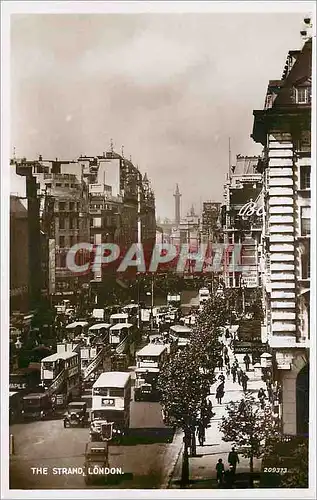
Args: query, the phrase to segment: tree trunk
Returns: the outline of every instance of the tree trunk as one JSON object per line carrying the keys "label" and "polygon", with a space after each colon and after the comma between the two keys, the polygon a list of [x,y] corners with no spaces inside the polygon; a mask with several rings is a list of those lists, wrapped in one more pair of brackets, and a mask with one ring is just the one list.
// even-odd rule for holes
{"label": "tree trunk", "polygon": [[195,427],[193,427],[191,431],[191,456],[194,457],[196,456],[196,444],[195,431]]}
{"label": "tree trunk", "polygon": [[253,459],[253,455],[251,455],[250,460],[250,488],[253,488],[253,474],[254,468]]}
{"label": "tree trunk", "polygon": [[189,467],[188,446],[189,442],[188,440],[187,433],[185,433],[184,440],[183,438],[184,444],[182,468],[181,476],[180,487],[185,489],[189,482]]}

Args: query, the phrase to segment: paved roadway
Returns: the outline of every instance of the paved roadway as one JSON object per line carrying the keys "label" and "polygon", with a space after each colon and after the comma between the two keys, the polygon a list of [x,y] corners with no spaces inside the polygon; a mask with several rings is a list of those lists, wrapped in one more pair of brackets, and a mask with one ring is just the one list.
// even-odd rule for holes
{"label": "paved roadway", "polygon": [[[10,489],[66,489],[105,488],[105,485],[86,486],[82,474],[53,474],[53,468],[83,468],[85,444],[89,441],[89,429],[75,428],[64,429],[62,420],[53,420],[49,421],[38,421],[11,425],[9,434],[13,434],[15,442],[15,453],[10,459]],[[160,404],[156,402],[133,402],[133,391],[130,414],[130,426],[134,436],[129,445],[110,446],[109,461],[110,467],[121,467],[125,474],[121,482],[112,488],[160,488],[165,482],[171,467],[171,463],[175,460],[181,445],[181,440],[175,440],[175,444],[169,444],[171,440],[166,437],[168,430],[163,423]],[[189,307],[197,302],[197,292],[185,291],[182,295],[182,305]],[[40,467],[48,469],[48,474],[35,473],[31,470]]]}
{"label": "paved roadway", "polygon": [[[65,475],[53,474],[53,467],[83,467],[85,443],[89,441],[89,429],[75,428],[64,429],[62,420],[53,420],[49,421],[39,421],[12,425],[9,432],[14,435],[15,443],[15,455],[10,458],[10,489],[78,489],[87,488],[82,475]],[[109,458],[110,467],[121,467],[125,475],[120,483],[111,487],[115,488],[160,488],[169,471],[169,465],[177,451],[173,446],[167,443],[166,434],[168,430],[163,423],[160,404],[156,402],[137,402],[131,401],[131,421],[130,426],[135,436],[129,445],[111,446]],[[48,467],[48,474],[33,474],[31,467]],[[144,437],[144,430],[150,428],[150,436]],[[105,485],[95,485],[88,488],[104,488]]]}

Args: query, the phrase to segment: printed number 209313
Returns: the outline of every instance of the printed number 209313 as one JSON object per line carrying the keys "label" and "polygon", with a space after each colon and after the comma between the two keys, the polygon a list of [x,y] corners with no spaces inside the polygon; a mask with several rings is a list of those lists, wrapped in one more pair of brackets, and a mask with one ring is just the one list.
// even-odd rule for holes
{"label": "printed number 209313", "polygon": [[287,468],[271,467],[264,467],[263,473],[276,473],[283,474],[288,472],[288,470]]}

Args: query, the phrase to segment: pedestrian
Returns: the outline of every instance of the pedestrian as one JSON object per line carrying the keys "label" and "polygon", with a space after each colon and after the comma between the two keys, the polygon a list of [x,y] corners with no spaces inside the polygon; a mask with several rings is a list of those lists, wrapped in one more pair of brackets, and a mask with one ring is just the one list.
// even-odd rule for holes
{"label": "pedestrian", "polygon": [[228,350],[227,346],[224,345],[223,348],[223,354],[224,356],[228,355]]}
{"label": "pedestrian", "polygon": [[207,416],[210,423],[211,418],[216,414],[213,411],[213,406],[211,400],[208,400],[207,407]]}
{"label": "pedestrian", "polygon": [[231,336],[230,333],[229,328],[226,328],[225,337],[227,341]]}
{"label": "pedestrian", "polygon": [[230,359],[227,353],[224,358],[225,364],[227,367],[230,363]]}
{"label": "pedestrian", "polygon": [[237,374],[238,383],[241,385],[242,381],[243,371],[240,367],[240,369],[238,369]]}
{"label": "pedestrian", "polygon": [[198,424],[197,430],[197,434],[200,447],[201,446],[203,446],[205,441],[205,427],[202,421],[200,420]]}
{"label": "pedestrian", "polygon": [[224,466],[221,458],[220,457],[216,465],[217,476],[217,482],[219,487],[222,487],[223,483],[224,475]]}
{"label": "pedestrian", "polygon": [[247,390],[247,383],[249,379],[249,378],[246,373],[243,373],[241,380],[242,384],[243,391],[246,392]]}
{"label": "pedestrian", "polygon": [[246,367],[246,371],[249,371],[249,367],[251,362],[251,359],[248,353],[247,352],[243,359],[245,363]]}
{"label": "pedestrian", "polygon": [[216,397],[218,404],[222,404],[222,400],[224,396],[224,381],[222,381],[217,388],[216,393]]}
{"label": "pedestrian", "polygon": [[274,397],[272,385],[273,384],[269,383],[268,387],[267,391],[268,389],[268,397],[270,402],[273,403],[273,397]]}
{"label": "pedestrian", "polygon": [[231,465],[229,465],[229,469],[227,471],[226,470],[224,475],[225,477],[225,482],[226,488],[232,488],[234,483],[234,474],[235,476],[234,467]]}
{"label": "pedestrian", "polygon": [[231,369],[231,372],[233,379],[234,384],[236,382],[237,374],[237,368],[235,364],[234,364]]}
{"label": "pedestrian", "polygon": [[238,454],[233,446],[232,449],[229,454],[228,457],[228,462],[233,468],[233,475],[235,474],[237,465],[239,462],[239,458]]}
{"label": "pedestrian", "polygon": [[229,363],[226,367],[226,374],[229,379],[230,373],[230,365]]}
{"label": "pedestrian", "polygon": [[221,371],[223,367],[223,360],[222,356],[221,356],[218,361],[218,367]]}
{"label": "pedestrian", "polygon": [[264,406],[264,402],[266,398],[265,392],[263,388],[262,386],[258,392],[258,398],[261,404],[261,407],[263,410]]}

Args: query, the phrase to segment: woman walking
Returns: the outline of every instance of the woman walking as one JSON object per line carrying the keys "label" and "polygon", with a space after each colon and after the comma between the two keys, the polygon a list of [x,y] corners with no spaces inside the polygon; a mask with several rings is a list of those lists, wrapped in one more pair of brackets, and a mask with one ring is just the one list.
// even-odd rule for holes
{"label": "woman walking", "polygon": [[222,404],[222,400],[224,396],[224,381],[221,381],[221,382],[217,388],[216,392],[216,396],[217,402],[218,404]]}

